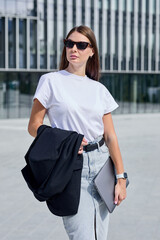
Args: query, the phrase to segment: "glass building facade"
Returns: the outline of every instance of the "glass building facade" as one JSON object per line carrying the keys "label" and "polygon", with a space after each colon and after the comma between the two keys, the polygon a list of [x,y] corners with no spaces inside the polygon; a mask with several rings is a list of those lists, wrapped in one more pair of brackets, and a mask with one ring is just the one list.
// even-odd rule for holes
{"label": "glass building facade", "polygon": [[30,113],[32,102],[32,98],[40,75],[46,72],[57,71],[63,46],[63,39],[72,27],[83,24],[91,27],[96,36],[99,52],[101,68],[101,77],[100,81],[108,88],[120,106],[115,112],[116,114],[132,113],[160,112],[160,0],[59,0],[1,0],[0,7],[0,118],[7,118],[28,117]]}

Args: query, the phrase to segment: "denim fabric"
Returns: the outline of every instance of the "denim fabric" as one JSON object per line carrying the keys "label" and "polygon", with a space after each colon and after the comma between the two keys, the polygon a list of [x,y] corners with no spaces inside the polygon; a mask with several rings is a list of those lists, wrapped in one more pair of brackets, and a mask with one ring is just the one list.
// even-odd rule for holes
{"label": "denim fabric", "polygon": [[[63,217],[63,223],[70,240],[106,240],[107,238],[109,218],[109,213],[103,201],[97,191],[94,185],[93,180],[96,175],[108,158],[109,154],[108,148],[105,143],[98,149],[96,149],[90,152],[83,151],[83,166],[81,180],[81,186],[80,201],[78,211],[78,213],[74,215]],[[93,141],[88,143],[94,143],[99,141],[103,137],[100,136]]]}

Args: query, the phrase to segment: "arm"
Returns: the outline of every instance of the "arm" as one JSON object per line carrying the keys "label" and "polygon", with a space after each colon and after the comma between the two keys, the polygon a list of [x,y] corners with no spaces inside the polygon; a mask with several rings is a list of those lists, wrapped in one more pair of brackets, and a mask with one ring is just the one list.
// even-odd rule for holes
{"label": "arm", "polygon": [[[107,145],[109,149],[110,155],[114,163],[116,170],[117,174],[120,174],[124,172],[123,162],[122,159],[120,151],[116,134],[114,128],[111,113],[107,114],[106,113],[103,117],[104,129],[104,137],[106,144]],[[115,204],[119,205],[123,199],[124,200],[126,197],[126,180],[122,179],[118,179],[115,188],[115,198],[114,200]]]}
{"label": "arm", "polygon": [[46,113],[46,108],[44,108],[42,104],[37,100],[39,99],[35,99],[33,104],[30,118],[28,126],[28,132],[29,132],[31,136],[36,137],[37,133],[37,128],[38,130],[39,126],[43,124],[44,117]]}

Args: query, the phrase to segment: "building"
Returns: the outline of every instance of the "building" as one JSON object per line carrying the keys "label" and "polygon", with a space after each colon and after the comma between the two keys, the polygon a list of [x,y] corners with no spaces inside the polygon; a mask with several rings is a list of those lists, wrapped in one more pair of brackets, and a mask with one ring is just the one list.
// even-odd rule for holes
{"label": "building", "polygon": [[61,51],[63,47],[63,40],[70,29],[74,26],[83,24],[92,28],[96,36],[99,49],[101,68],[101,82],[106,85],[121,107],[114,112],[117,113],[160,112],[160,10],[160,0],[73,0],[1,0],[0,7],[0,118],[7,118],[28,117],[30,113],[33,95],[40,75],[45,72],[56,71],[59,65]]}

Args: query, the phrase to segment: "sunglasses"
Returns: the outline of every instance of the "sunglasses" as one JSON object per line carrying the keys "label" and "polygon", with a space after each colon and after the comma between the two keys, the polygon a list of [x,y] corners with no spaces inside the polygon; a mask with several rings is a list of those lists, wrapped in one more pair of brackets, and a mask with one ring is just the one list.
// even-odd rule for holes
{"label": "sunglasses", "polygon": [[92,47],[92,45],[90,43],[81,41],[79,42],[75,42],[69,39],[64,39],[64,45],[69,48],[74,48],[72,47],[76,44],[77,49],[82,50],[86,49],[88,46]]}

